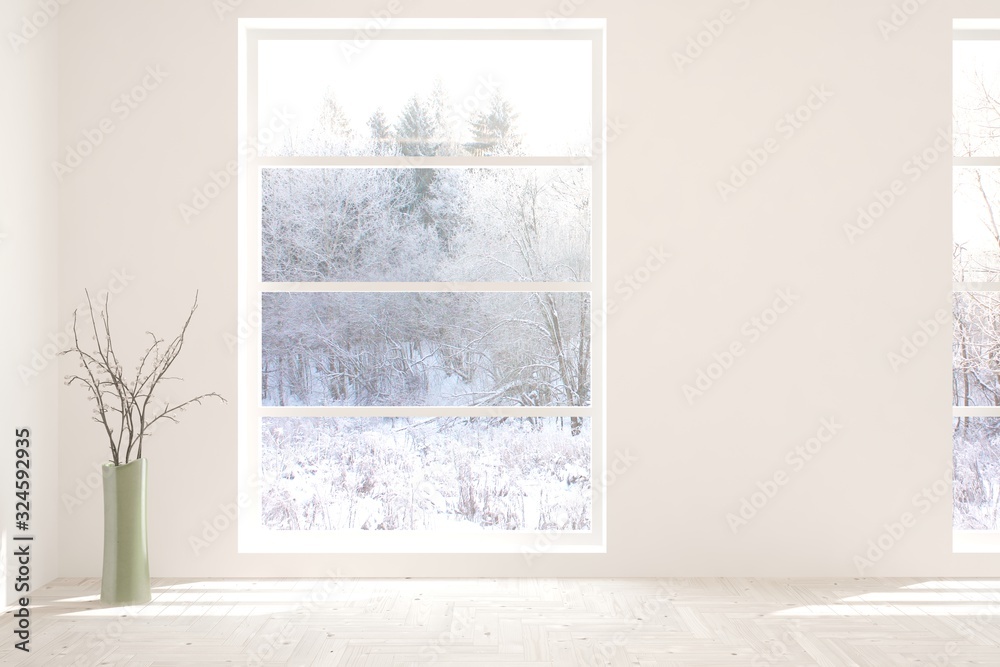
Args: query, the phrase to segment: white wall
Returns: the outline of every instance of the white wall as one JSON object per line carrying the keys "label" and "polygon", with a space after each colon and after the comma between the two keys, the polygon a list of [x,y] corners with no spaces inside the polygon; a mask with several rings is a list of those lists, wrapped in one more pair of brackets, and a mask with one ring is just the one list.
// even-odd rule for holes
{"label": "white wall", "polygon": [[[609,150],[609,274],[619,309],[609,320],[609,454],[628,451],[639,460],[610,489],[607,555],[494,556],[238,555],[235,530],[228,530],[196,558],[187,541],[236,497],[236,405],[195,408],[149,444],[152,574],[177,576],[404,575],[654,576],[659,575],[853,576],[854,558],[907,510],[917,523],[865,574],[907,576],[994,574],[1000,558],[951,554],[950,499],[946,497],[923,515],[910,498],[942,477],[950,462],[950,340],[946,330],[896,373],[886,356],[940,308],[949,308],[951,179],[947,158],[932,166],[865,234],[849,244],[842,227],[903,173],[904,163],[950,124],[950,18],[993,11],[987,3],[928,3],[886,40],[876,25],[891,15],[891,2],[735,2],[581,0],[575,15],[608,18],[609,116],[626,126]],[[236,358],[222,338],[236,330],[237,189],[228,188],[191,226],[183,225],[177,208],[236,154],[237,16],[367,16],[383,2],[244,1],[220,19],[209,1],[91,0],[67,11],[60,33],[60,146],[74,141],[110,113],[112,101],[141,81],[146,66],[161,66],[170,76],[72,173],[60,191],[60,314],[64,316],[80,298],[82,286],[102,287],[116,268],[135,275],[114,304],[118,324],[130,335],[175,328],[197,288],[203,298],[179,372],[189,390],[236,394]],[[78,392],[60,393],[60,493],[87,496],[86,477],[105,452]],[[776,289],[790,289],[799,300],[692,406],[681,389],[736,339],[744,322],[769,307]],[[100,498],[96,492],[60,520],[60,575],[98,575],[101,557]],[[455,0],[404,0],[402,16],[543,16],[559,9],[557,0],[518,0],[472,3]],[[734,535],[725,517],[778,470],[792,472],[790,480],[750,523]],[[780,146],[747,185],[722,202],[715,183],[769,137]],[[671,56],[725,7],[736,17],[719,38],[681,73]],[[613,286],[644,263],[650,246],[662,245],[675,257],[628,300]],[[832,417],[844,427],[803,469],[794,473],[784,456]],[[834,93],[792,137],[781,135],[775,123],[807,101],[814,86]]]}
{"label": "white wall", "polygon": [[[58,411],[56,403],[59,378],[57,364],[47,360],[55,350],[51,336],[57,333],[57,185],[48,168],[56,143],[57,99],[57,32],[54,19],[33,17],[40,7],[31,0],[12,0],[0,6],[0,25],[4,36],[0,51],[0,79],[3,83],[3,103],[0,107],[0,127],[3,133],[3,159],[0,165],[0,281],[3,286],[4,321],[0,330],[0,355],[3,371],[0,382],[0,501],[0,587],[6,604],[24,593],[13,594],[19,565],[11,556],[13,535],[34,535],[31,547],[31,589],[37,588],[57,576],[58,550],[57,479]],[[31,518],[28,531],[14,530],[15,430],[27,427],[31,432]],[[44,26],[24,28],[25,17]],[[33,354],[41,355],[34,361],[37,375],[31,366]]]}

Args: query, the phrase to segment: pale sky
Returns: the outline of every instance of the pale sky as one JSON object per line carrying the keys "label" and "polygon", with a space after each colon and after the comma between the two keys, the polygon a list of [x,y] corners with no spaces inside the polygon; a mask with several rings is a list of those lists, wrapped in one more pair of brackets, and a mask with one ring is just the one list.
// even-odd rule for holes
{"label": "pale sky", "polygon": [[[979,72],[989,81],[995,82],[994,90],[1000,95],[1000,42],[990,41],[960,41],[954,42],[953,77],[955,104],[955,118],[960,122],[969,113],[962,109],[968,106],[975,97],[975,73]],[[981,224],[981,219],[986,213],[981,197],[969,186],[971,169],[961,168],[955,170],[954,183],[956,189],[953,211],[953,234],[955,243],[966,243],[970,249],[983,244],[992,249],[996,247],[996,243]],[[1000,183],[1000,168],[983,168],[982,173],[988,189],[992,183]],[[991,190],[1000,195],[1000,185]],[[997,214],[1000,215],[1000,201],[997,201]]]}
{"label": "pale sky", "polygon": [[[393,124],[406,101],[415,93],[426,96],[440,77],[454,105],[460,109],[477,103],[476,92],[483,92],[482,82],[495,82],[519,114],[518,124],[528,155],[566,155],[567,144],[590,145],[593,73],[590,41],[566,40],[436,40],[374,40],[356,53],[351,42],[311,40],[285,41],[272,40],[259,42],[259,77],[260,125],[265,127],[274,109],[286,109],[295,114],[296,121],[308,125],[316,121],[319,105],[329,85],[358,133],[367,134],[366,120],[379,105]],[[464,121],[469,112],[460,112]]]}
{"label": "pale sky", "polygon": [[[972,184],[971,169],[956,169],[954,177],[955,195],[953,201],[953,238],[955,243],[964,243],[971,249],[982,247],[995,248],[996,244],[981,221],[987,213],[982,200]],[[992,182],[1000,176],[1000,169],[984,169],[983,178],[988,189]]]}

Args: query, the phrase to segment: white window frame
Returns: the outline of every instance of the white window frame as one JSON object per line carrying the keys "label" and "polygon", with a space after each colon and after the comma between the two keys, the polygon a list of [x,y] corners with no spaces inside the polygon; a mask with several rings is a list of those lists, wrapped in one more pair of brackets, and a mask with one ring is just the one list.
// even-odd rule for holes
{"label": "white window frame", "polygon": [[[251,553],[606,553],[606,327],[606,65],[605,20],[567,19],[555,23],[544,19],[394,19],[374,39],[584,39],[592,42],[594,139],[589,157],[436,157],[420,159],[422,167],[589,166],[592,176],[592,234],[590,282],[575,283],[425,283],[263,283],[261,279],[261,211],[258,188],[263,167],[414,167],[413,157],[265,157],[255,151],[258,122],[257,44],[262,39],[353,39],[370,29],[371,19],[239,19],[239,35],[239,326],[250,335],[239,337],[238,464],[238,551]],[[585,292],[591,295],[592,328],[591,359],[591,405],[584,407],[515,408],[353,407],[266,407],[261,405],[261,293],[267,291],[377,291],[550,291]],[[262,527],[259,476],[260,425],[262,417],[498,416],[584,416],[592,422],[591,531],[482,531],[464,532],[412,531],[273,531]]]}

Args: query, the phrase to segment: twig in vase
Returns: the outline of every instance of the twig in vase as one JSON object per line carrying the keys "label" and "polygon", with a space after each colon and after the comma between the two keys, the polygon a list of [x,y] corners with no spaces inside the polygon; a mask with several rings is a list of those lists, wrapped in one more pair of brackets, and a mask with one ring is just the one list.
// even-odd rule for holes
{"label": "twig in vase", "polygon": [[93,420],[102,425],[108,438],[114,465],[122,465],[122,448],[124,447],[124,463],[141,458],[145,439],[149,436],[151,427],[163,418],[177,424],[177,415],[192,404],[201,404],[205,399],[216,398],[225,403],[225,398],[214,392],[202,394],[178,404],[163,403],[156,407],[153,401],[154,394],[162,382],[181,379],[169,376],[168,372],[182,351],[186,333],[198,304],[198,296],[196,291],[194,303],[179,333],[169,344],[147,331],[152,341],[142,355],[136,369],[134,379],[128,380],[113,345],[107,296],[99,319],[102,331],[98,330],[98,319],[95,315],[89,292],[86,292],[96,350],[89,352],[81,348],[77,324],[77,311],[73,312],[73,346],[60,354],[77,354],[82,373],[67,376],[67,385],[82,384],[96,404]]}

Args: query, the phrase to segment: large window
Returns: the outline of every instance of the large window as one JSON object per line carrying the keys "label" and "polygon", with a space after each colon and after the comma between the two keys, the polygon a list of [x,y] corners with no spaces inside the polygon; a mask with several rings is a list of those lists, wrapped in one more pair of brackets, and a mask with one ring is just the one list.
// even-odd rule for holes
{"label": "large window", "polygon": [[544,22],[394,21],[248,21],[241,22],[243,81],[241,92],[241,322],[250,334],[241,341],[240,548],[244,551],[520,551],[543,544],[548,551],[591,551],[604,549],[604,266],[604,24],[591,21]]}
{"label": "large window", "polygon": [[955,547],[958,551],[996,550],[1000,547],[1000,349],[1000,22],[993,20],[962,20],[955,21],[954,62],[954,165],[953,233],[954,317],[953,356],[954,509]]}

